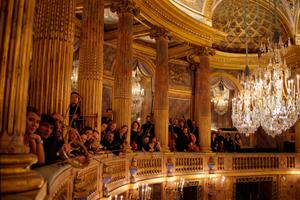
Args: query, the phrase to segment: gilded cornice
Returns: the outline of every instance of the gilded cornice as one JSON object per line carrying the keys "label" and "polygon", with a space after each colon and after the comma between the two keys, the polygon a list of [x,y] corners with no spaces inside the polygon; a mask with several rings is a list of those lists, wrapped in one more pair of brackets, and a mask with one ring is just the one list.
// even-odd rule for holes
{"label": "gilded cornice", "polygon": [[[210,56],[210,66],[211,68],[222,69],[240,70],[244,70],[245,66],[245,54],[232,53],[228,53],[219,51],[216,51],[216,53],[214,56]],[[258,58],[257,54],[249,54],[249,66],[250,68],[254,68],[258,66]]]}
{"label": "gilded cornice", "polygon": [[219,41],[225,38],[226,34],[220,31],[218,31],[209,26],[202,23],[192,18],[184,13],[180,11],[173,5],[169,1],[153,0],[137,0],[136,5],[140,8],[142,16],[150,22],[156,25],[163,27],[172,32],[173,35],[190,43],[196,44],[202,46],[211,46],[213,42]]}

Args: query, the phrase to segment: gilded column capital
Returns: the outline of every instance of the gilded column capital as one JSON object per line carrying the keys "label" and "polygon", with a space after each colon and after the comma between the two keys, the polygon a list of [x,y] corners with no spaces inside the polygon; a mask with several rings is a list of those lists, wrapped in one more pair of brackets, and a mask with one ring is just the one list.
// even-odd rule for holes
{"label": "gilded column capital", "polygon": [[151,29],[150,33],[150,37],[156,39],[160,37],[166,38],[166,39],[170,40],[171,38],[171,33],[167,30],[161,27],[156,26],[152,26]]}
{"label": "gilded column capital", "polygon": [[214,56],[215,54],[215,50],[210,47],[205,47],[199,46],[201,47],[196,46],[198,47],[194,47],[194,52],[192,53],[198,56]]}
{"label": "gilded column capital", "polygon": [[136,3],[132,0],[121,0],[120,2],[114,3],[111,5],[111,11],[113,12],[117,12],[117,14],[126,13],[130,13],[136,16],[138,16],[140,12],[140,9],[136,7]]}
{"label": "gilded column capital", "polygon": [[194,48],[191,54],[187,56],[187,59],[190,64],[191,62],[191,65],[195,67],[199,66],[200,61],[200,57],[203,56],[211,56],[215,55],[215,50],[209,47],[194,47]]}

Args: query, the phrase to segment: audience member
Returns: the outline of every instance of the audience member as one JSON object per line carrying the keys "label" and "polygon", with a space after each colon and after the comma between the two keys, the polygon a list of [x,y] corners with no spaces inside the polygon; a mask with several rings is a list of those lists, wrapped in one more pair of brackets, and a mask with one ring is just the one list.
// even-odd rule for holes
{"label": "audience member", "polygon": [[190,134],[191,141],[189,145],[188,146],[188,151],[191,152],[200,152],[200,149],[198,145],[196,145],[196,138],[194,134]]}
{"label": "audience member", "polygon": [[219,152],[223,152],[224,150],[224,137],[222,135],[222,130],[220,127],[217,131],[217,138],[216,138],[218,146],[217,144],[217,151]]}
{"label": "audience member", "polygon": [[25,144],[29,145],[30,151],[30,153],[32,153],[36,155],[38,159],[38,164],[44,164],[45,162],[44,152],[43,141],[40,136],[41,135],[36,134],[37,129],[39,128],[40,116],[39,112],[35,108],[31,107],[28,107],[27,109],[26,124],[26,131],[24,136],[24,140]]}
{"label": "audience member", "polygon": [[111,108],[107,108],[105,114],[106,115],[102,117],[101,121],[107,123],[105,124],[109,124],[113,119],[113,110]]}
{"label": "audience member", "polygon": [[184,127],[182,133],[178,135],[178,137],[176,141],[176,149],[177,151],[186,152],[188,151],[188,146],[190,142],[190,135],[189,131],[187,127]]}
{"label": "audience member", "polygon": [[154,137],[154,129],[155,131],[154,125],[151,121],[151,116],[149,115],[147,115],[146,119],[146,123],[142,125],[141,130],[142,128],[144,138],[146,136],[152,138]]}
{"label": "audience member", "polygon": [[150,140],[148,136],[146,136],[143,138],[142,149],[140,149],[144,152],[148,152],[150,149],[149,140]]}
{"label": "audience member", "polygon": [[150,149],[148,150],[151,152],[157,152],[161,151],[161,146],[159,142],[158,142],[156,137],[153,137],[151,140],[150,144],[149,145]]}
{"label": "audience member", "polygon": [[63,135],[63,120],[64,120],[63,116],[57,113],[53,113],[52,116],[55,122],[54,130],[52,135],[44,141],[45,156],[46,164],[48,164],[61,160],[59,153],[64,144]]}
{"label": "audience member", "polygon": [[237,133],[235,135],[234,145],[235,143],[235,151],[240,152],[242,144],[242,140],[240,135],[241,134]]}
{"label": "audience member", "polygon": [[40,123],[37,132],[41,137],[43,141],[44,141],[52,135],[55,129],[56,123],[54,119],[51,115],[42,114]]}
{"label": "audience member", "polygon": [[218,147],[217,134],[214,130],[211,134],[211,148],[213,152],[217,152]]}
{"label": "audience member", "polygon": [[233,152],[234,150],[233,140],[231,138],[230,133],[226,133],[226,135],[224,141],[224,151],[227,152]]}

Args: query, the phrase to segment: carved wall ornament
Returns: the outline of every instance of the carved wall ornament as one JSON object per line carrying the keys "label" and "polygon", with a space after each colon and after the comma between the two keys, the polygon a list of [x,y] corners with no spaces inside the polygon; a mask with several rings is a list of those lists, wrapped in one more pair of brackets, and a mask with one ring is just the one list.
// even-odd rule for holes
{"label": "carved wall ornament", "polygon": [[113,12],[117,12],[117,14],[126,13],[131,13],[136,16],[138,16],[140,12],[140,10],[136,7],[136,3],[132,0],[123,0],[117,3],[113,3],[111,7],[111,11]]}
{"label": "carved wall ornament", "polygon": [[185,67],[174,65],[171,64],[169,72],[169,75],[170,85],[190,86],[191,86],[191,75],[189,69],[188,71],[188,67]]}

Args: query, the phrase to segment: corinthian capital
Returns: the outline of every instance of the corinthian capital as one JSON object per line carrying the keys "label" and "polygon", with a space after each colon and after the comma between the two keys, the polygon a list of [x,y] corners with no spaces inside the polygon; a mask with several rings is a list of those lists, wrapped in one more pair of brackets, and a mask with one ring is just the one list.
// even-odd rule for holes
{"label": "corinthian capital", "polygon": [[136,6],[135,2],[132,0],[120,0],[119,2],[115,3],[112,4],[111,9],[112,12],[117,12],[118,14],[123,13],[130,13],[136,16],[139,15],[140,11]]}
{"label": "corinthian capital", "polygon": [[209,47],[205,47],[199,46],[201,47],[194,47],[194,52],[192,53],[198,56],[211,56],[215,55],[215,50]]}
{"label": "corinthian capital", "polygon": [[187,60],[190,62],[193,67],[193,68],[198,66],[200,62],[200,56],[211,56],[215,55],[215,50],[209,47],[204,47],[194,46],[193,44],[193,48],[192,53],[187,56]]}
{"label": "corinthian capital", "polygon": [[160,37],[165,37],[163,38],[170,39],[171,37],[171,33],[165,29],[157,26],[153,26],[150,28],[152,28],[150,32],[150,37],[156,39]]}

